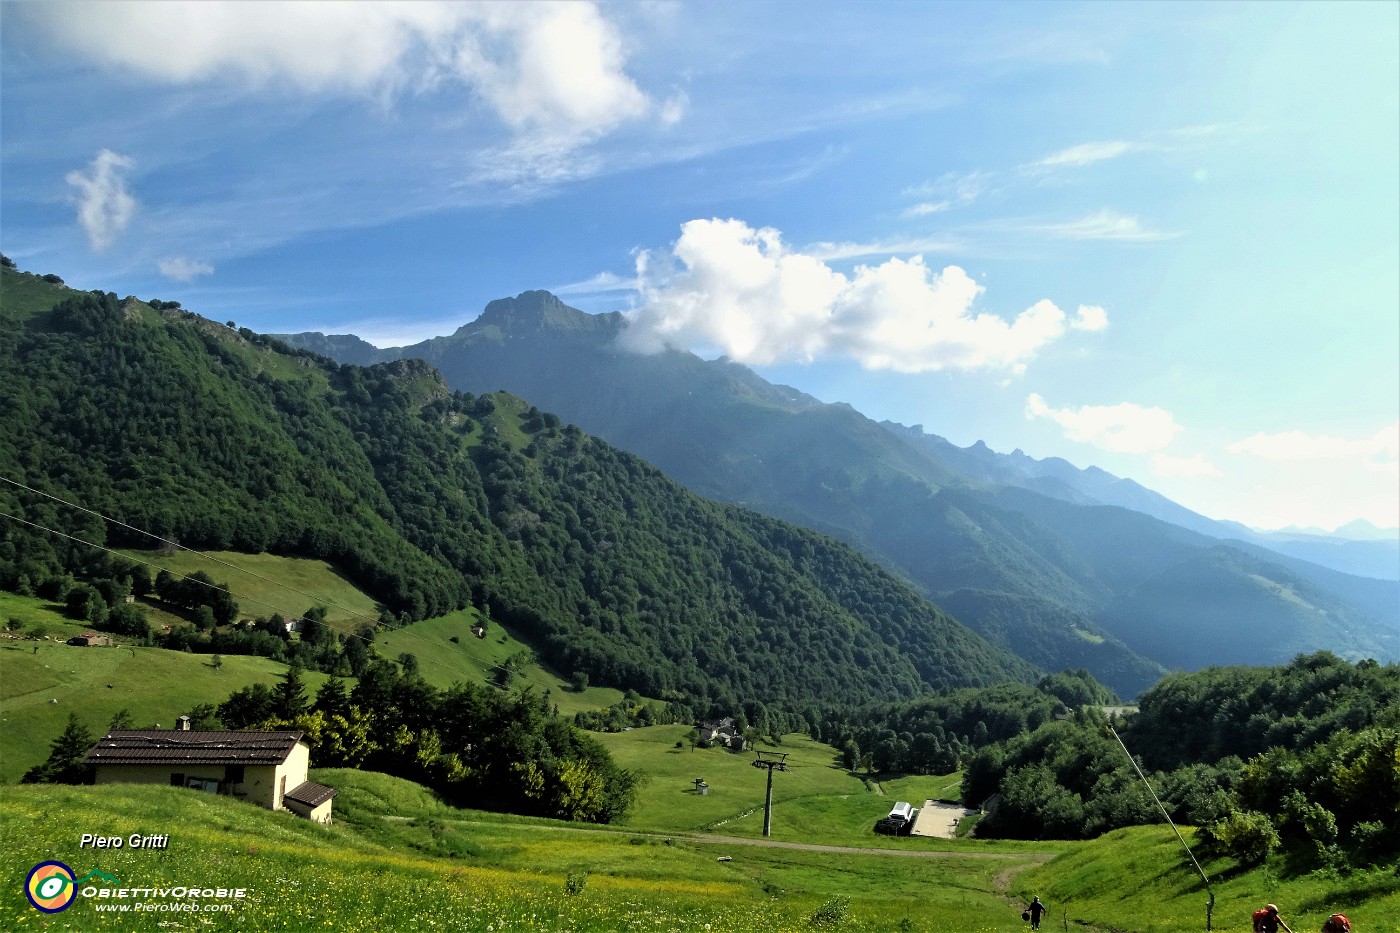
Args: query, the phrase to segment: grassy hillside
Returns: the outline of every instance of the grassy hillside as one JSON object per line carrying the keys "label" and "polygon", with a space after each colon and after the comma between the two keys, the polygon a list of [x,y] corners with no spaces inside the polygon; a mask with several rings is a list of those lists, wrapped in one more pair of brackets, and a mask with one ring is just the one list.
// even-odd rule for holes
{"label": "grassy hillside", "polygon": [[[675,724],[599,736],[619,765],[645,772],[650,778],[624,824],[630,828],[665,831],[704,830],[731,836],[761,838],[767,771],[753,768],[754,752],[735,753],[721,748],[674,748],[689,727]],[[765,753],[787,754],[788,771],[774,774],[773,838],[796,842],[819,842],[832,845],[893,847],[937,845],[927,840],[893,839],[873,833],[874,822],[887,814],[895,800],[907,800],[918,806],[926,799],[957,794],[948,777],[920,776],[901,778],[890,783],[867,781],[840,767],[836,751],[803,735],[785,735],[782,745],[758,744]],[[694,779],[703,778],[709,786],[705,797],[695,793]]]}
{"label": "grassy hillside", "polygon": [[290,619],[296,618],[314,606],[326,606],[328,622],[342,632],[352,632],[360,624],[376,622],[380,606],[327,561],[262,553],[252,554],[223,551],[202,552],[178,551],[168,556],[158,551],[126,550],[124,554],[151,566],[153,577],[159,568],[181,577],[201,570],[221,584],[226,582],[244,618],[268,617],[276,613]]}
{"label": "grassy hillside", "polygon": [[[1013,889],[1027,899],[1035,893],[1051,906],[1052,930],[1066,914],[1072,927],[1081,917],[1113,929],[1145,933],[1173,933],[1205,929],[1207,894],[1169,827],[1155,826],[1119,830],[1087,842],[1076,843],[1053,861],[1033,868],[1016,879]],[[1216,898],[1212,928],[1223,933],[1248,933],[1251,913],[1266,903],[1278,904],[1282,916],[1297,933],[1318,930],[1332,912],[1345,912],[1357,933],[1377,933],[1396,930],[1400,909],[1400,865],[1379,866],[1339,877],[1336,873],[1319,872],[1284,878],[1271,866],[1242,873],[1228,860],[1207,860],[1202,863]],[[1195,836],[1189,828],[1185,830],[1188,841]]]}
{"label": "grassy hillside", "polygon": [[[51,638],[0,639],[0,783],[14,783],[25,771],[47,759],[50,743],[63,731],[69,713],[74,711],[95,736],[105,733],[113,715],[122,709],[128,710],[136,727],[173,726],[175,718],[200,703],[220,703],[233,691],[258,681],[271,685],[281,678],[286,666],[265,659],[252,657],[224,657],[222,667],[215,670],[208,656],[141,647],[78,648],[63,644],[63,639],[84,629],[62,620],[40,622],[51,634]],[[6,594],[0,612],[12,615],[27,602],[30,616],[43,619],[43,602]],[[303,678],[312,696],[326,676],[310,671]]]}
{"label": "grassy hillside", "polygon": [[[200,570],[228,586],[244,617],[267,616],[276,613],[292,619],[314,605],[326,605],[328,623],[349,636],[361,625],[375,622],[378,612],[377,603],[326,561],[267,554],[181,551],[169,556],[159,552],[127,550],[124,555],[182,576]],[[499,620],[488,620],[489,637],[482,640],[471,635],[471,626],[481,618],[479,611],[469,608],[376,635],[376,647],[382,656],[393,659],[406,652],[419,659],[421,675],[433,686],[444,689],[459,681],[489,682],[497,666],[530,647]],[[564,678],[533,661],[522,666],[513,688],[530,687],[540,694],[548,692],[564,714],[607,707],[623,698],[620,690],[592,686],[580,694],[569,689]],[[0,618],[4,612],[6,594],[0,593]]]}
{"label": "grassy hillside", "polygon": [[[1205,893],[1167,827],[1140,827],[1084,843],[999,843],[902,840],[907,855],[767,847],[676,831],[588,827],[446,807],[418,785],[380,775],[328,769],[311,776],[338,789],[336,826],[327,828],[218,797],[162,787],[111,786],[82,788],[38,786],[0,788],[0,836],[9,855],[0,889],[0,927],[7,929],[92,929],[101,926],[94,899],[81,899],[67,911],[46,919],[29,907],[22,894],[24,875],[40,861],[58,858],[81,876],[97,868],[129,886],[212,885],[247,888],[249,895],[226,914],[127,914],[109,928],[127,930],[401,930],[700,931],[734,933],[823,929],[812,921],[825,904],[846,905],[845,922],[824,927],[857,933],[1022,933],[1021,900],[1038,893],[1053,909],[1046,928],[1096,933],[1174,933],[1204,929]],[[1358,931],[1388,931],[1400,905],[1400,884],[1393,867],[1340,878],[1314,875],[1289,880],[1264,870],[1238,873],[1228,864],[1207,862],[1217,900],[1213,928],[1222,933],[1247,933],[1250,910],[1268,900],[1280,904],[1295,931],[1315,930],[1333,909],[1348,912]],[[163,851],[79,849],[82,831],[124,836],[134,832],[169,832],[170,848]],[[810,811],[819,795],[779,804]],[[653,743],[671,735],[658,728]]]}
{"label": "grassy hillside", "polygon": [[[130,886],[217,884],[249,891],[228,915],[126,914],[114,928],[136,930],[180,928],[260,930],[401,930],[405,929],[627,931],[794,931],[814,929],[810,919],[832,899],[848,899],[844,930],[957,929],[1001,933],[1021,929],[1019,917],[995,892],[1000,872],[1030,863],[1026,858],[915,858],[756,848],[687,839],[571,829],[538,821],[475,820],[470,810],[406,824],[405,833],[419,832],[419,843],[363,832],[349,819],[332,828],[319,828],[285,814],[268,813],[228,799],[165,788],[114,786],[99,788],[20,787],[0,790],[0,830],[11,856],[0,901],[0,924],[7,928],[90,928],[98,925],[97,899],[83,899],[47,921],[24,902],[23,877],[39,860],[60,859],[82,876],[96,868]],[[79,850],[79,825],[113,835],[160,830],[170,832],[170,849],[160,852]],[[394,797],[413,795],[381,784],[376,790]]]}

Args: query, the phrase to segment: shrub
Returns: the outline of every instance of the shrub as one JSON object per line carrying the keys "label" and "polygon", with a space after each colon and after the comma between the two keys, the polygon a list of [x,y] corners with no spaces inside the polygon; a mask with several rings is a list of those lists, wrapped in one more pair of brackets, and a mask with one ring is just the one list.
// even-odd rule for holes
{"label": "shrub", "polygon": [[808,920],[809,925],[818,929],[834,929],[838,927],[847,919],[850,905],[850,898],[846,896],[837,896],[831,898],[822,904],[811,916]]}
{"label": "shrub", "polygon": [[585,890],[588,877],[588,872],[569,872],[566,878],[565,885],[565,893],[569,896],[576,896],[581,894]]}
{"label": "shrub", "polygon": [[1200,834],[1208,849],[1218,854],[1227,855],[1246,865],[1262,863],[1280,844],[1279,834],[1266,814],[1250,811],[1232,811],[1230,814],[1203,827]]}

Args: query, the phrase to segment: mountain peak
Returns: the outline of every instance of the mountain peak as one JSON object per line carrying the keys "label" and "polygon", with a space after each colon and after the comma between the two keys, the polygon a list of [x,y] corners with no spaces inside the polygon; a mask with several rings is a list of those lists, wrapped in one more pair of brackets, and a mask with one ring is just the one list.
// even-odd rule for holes
{"label": "mountain peak", "polygon": [[479,330],[485,327],[497,327],[505,338],[546,333],[611,332],[623,326],[623,317],[617,312],[595,315],[568,306],[552,293],[542,290],[529,290],[521,293],[513,298],[504,298],[491,301],[476,320],[458,330]]}

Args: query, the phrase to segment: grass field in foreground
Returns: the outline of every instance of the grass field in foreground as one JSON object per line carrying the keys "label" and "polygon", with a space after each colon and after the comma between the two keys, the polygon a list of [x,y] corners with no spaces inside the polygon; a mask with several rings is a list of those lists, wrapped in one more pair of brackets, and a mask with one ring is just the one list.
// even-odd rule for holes
{"label": "grass field in foreground", "polygon": [[[767,933],[821,929],[868,933],[1023,933],[1020,896],[1038,893],[1052,908],[1046,931],[1070,928],[1086,933],[1181,933],[1204,929],[1204,894],[1168,827],[1134,827],[1088,842],[1046,844],[1044,856],[973,842],[954,844],[955,851],[929,858],[780,849],[605,827],[587,827],[446,808],[419,786],[384,776],[345,771],[318,771],[312,777],[340,788],[337,825],[330,829],[219,797],[164,786],[0,787],[0,833],[5,877],[0,880],[0,928],[11,930],[292,930],[633,931]],[[1265,869],[1228,876],[1227,865],[1207,863],[1218,896],[1213,928],[1221,933],[1247,933],[1251,909],[1267,900],[1279,903],[1298,933],[1317,929],[1327,911],[1345,909],[1359,933],[1391,931],[1400,896],[1395,865],[1340,879],[1316,875],[1281,880]],[[157,912],[104,917],[91,897],[50,918],[35,912],[22,897],[23,880],[31,866],[49,859],[61,860],[81,876],[99,869],[128,887],[213,886],[248,889],[228,914]],[[79,833],[169,832],[171,848],[161,851],[79,849]],[[833,898],[849,899],[844,923],[821,928],[810,921]]]}
{"label": "grass field in foreground", "polygon": [[[0,885],[0,926],[6,929],[237,930],[322,930],[607,931],[744,931],[750,933],[811,930],[810,918],[832,897],[849,897],[849,914],[839,929],[865,933],[906,929],[1004,933],[1021,929],[1019,916],[993,892],[997,873],[1018,864],[1017,860],[917,859],[728,847],[602,831],[574,831],[560,824],[490,822],[439,826],[440,834],[462,834],[465,850],[456,858],[435,858],[402,846],[383,846],[346,825],[324,828],[227,799],[172,788],[108,785],[101,787],[10,787],[0,790],[0,836],[5,842],[6,877]],[[248,889],[231,913],[128,913],[114,919],[96,911],[99,898],[81,898],[65,912],[46,918],[28,905],[21,890],[29,867],[49,859],[65,861],[80,877],[97,868],[130,887],[204,886]],[[163,851],[78,849],[82,831],[124,836],[136,832],[170,832],[170,849]],[[566,893],[570,874],[581,891]]]}
{"label": "grass field in foreground", "polygon": [[[1071,928],[1081,916],[1113,928],[1138,933],[1176,933],[1204,929],[1208,897],[1199,877],[1192,869],[1175,835],[1165,825],[1118,830],[1091,841],[1074,844],[1053,862],[1032,869],[1016,878],[1012,888],[1025,898],[1037,894],[1052,907],[1050,930],[1059,929],[1064,916]],[[1332,912],[1341,911],[1350,918],[1355,933],[1391,933],[1400,929],[1400,863],[1372,867],[1342,876],[1324,871],[1284,878],[1273,864],[1242,873],[1229,860],[1204,860],[1202,864],[1215,895],[1212,928],[1221,933],[1249,933],[1252,911],[1273,902],[1295,933],[1315,932]],[[1194,830],[1188,827],[1182,829],[1188,841],[1194,839]]]}

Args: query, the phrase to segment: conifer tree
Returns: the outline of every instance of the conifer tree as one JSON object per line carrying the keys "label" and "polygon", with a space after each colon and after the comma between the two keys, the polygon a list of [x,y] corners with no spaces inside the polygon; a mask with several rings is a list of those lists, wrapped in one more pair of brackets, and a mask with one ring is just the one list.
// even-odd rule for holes
{"label": "conifer tree", "polygon": [[275,708],[279,717],[285,719],[291,719],[307,711],[307,702],[304,683],[302,679],[302,666],[295,662],[288,667],[281,682],[274,690],[275,700]]}
{"label": "conifer tree", "polygon": [[52,744],[50,756],[46,762],[31,769],[22,776],[22,783],[50,783],[81,784],[89,782],[92,770],[83,764],[83,760],[94,744],[93,735],[81,722],[76,713],[70,713],[65,730]]}

